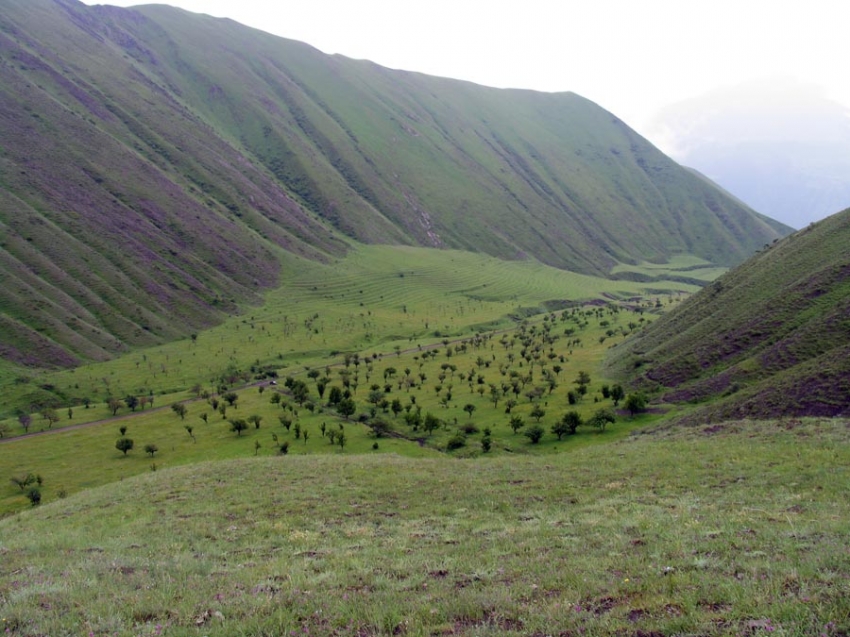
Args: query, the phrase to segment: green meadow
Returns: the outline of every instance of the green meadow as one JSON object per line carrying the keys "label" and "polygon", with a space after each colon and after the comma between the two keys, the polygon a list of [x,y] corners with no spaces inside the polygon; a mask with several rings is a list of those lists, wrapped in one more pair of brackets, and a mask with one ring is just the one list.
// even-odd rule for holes
{"label": "green meadow", "polygon": [[[105,403],[109,396],[123,397],[129,394],[170,394],[185,391],[197,384],[207,385],[232,365],[271,365],[284,370],[329,364],[343,352],[391,352],[447,338],[459,338],[480,331],[510,328],[521,318],[569,304],[694,292],[698,287],[686,283],[654,281],[649,289],[646,284],[610,280],[565,272],[533,261],[505,261],[465,252],[389,246],[360,247],[345,259],[324,265],[283,254],[282,286],[267,294],[261,306],[245,308],[242,313],[197,336],[150,349],[135,351],[117,359],[61,372],[39,372],[0,366],[0,415],[12,431],[18,429],[13,416],[41,404],[75,405],[74,414],[87,398],[92,404]],[[679,266],[675,262],[668,271],[673,276]]]}
{"label": "green meadow", "polygon": [[[4,391],[21,395],[42,384],[71,398],[52,425],[36,412],[26,437],[16,417],[6,418],[0,460],[5,476],[0,495],[0,620],[6,635],[205,636],[209,635],[845,635],[850,630],[847,486],[849,424],[841,419],[782,419],[674,429],[664,423],[684,407],[625,408],[635,393],[626,386],[619,400],[602,363],[607,353],[697,288],[671,279],[700,265],[684,259],[656,269],[651,284],[577,276],[529,262],[506,263],[466,253],[371,246],[337,263],[288,262],[284,285],[259,305],[196,337],[76,370],[34,374],[23,383],[16,369]],[[558,428],[570,411],[579,422],[572,431]],[[41,505],[32,507],[27,490],[38,485]],[[125,454],[115,446],[120,437],[134,441]],[[131,411],[127,396],[147,398]],[[17,487],[28,475],[40,482]]]}
{"label": "green meadow", "polygon": [[847,471],[850,461],[847,422],[827,420],[791,420],[783,422],[736,422],[717,427],[665,430],[543,457],[510,453],[470,459],[355,453],[309,456],[244,457],[152,472],[90,490],[0,521],[0,622],[10,635],[182,636],[281,635],[844,635],[850,630]]}

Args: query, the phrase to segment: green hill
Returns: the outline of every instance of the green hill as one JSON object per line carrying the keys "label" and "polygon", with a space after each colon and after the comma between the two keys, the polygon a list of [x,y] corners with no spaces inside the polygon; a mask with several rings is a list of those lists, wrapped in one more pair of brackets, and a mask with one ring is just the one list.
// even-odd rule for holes
{"label": "green hill", "polygon": [[186,636],[275,635],[363,636],[704,635],[713,637],[741,635],[840,636],[850,631],[850,589],[847,581],[850,502],[846,497],[850,431],[842,421],[816,420],[784,428],[772,423],[729,423],[721,433],[714,428],[680,429],[538,458],[518,454],[461,461],[445,457],[412,459],[391,454],[245,458],[156,471],[58,500],[0,521],[0,623],[6,635]]}
{"label": "green hill", "polygon": [[317,51],[231,22],[153,5],[133,10],[86,6],[74,0],[30,0],[7,3],[0,17],[0,257],[4,278],[0,291],[0,356],[20,364],[65,366],[175,339],[215,324],[281,280],[281,250],[319,261],[342,256],[354,242],[426,246],[474,251],[505,259],[533,259],[560,268],[602,276],[621,264],[666,261],[677,255],[693,255],[717,265],[733,265],[789,229],[758,215],[672,162],[611,114],[577,95],[500,90],[394,70]]}
{"label": "green hill", "polygon": [[768,247],[744,264],[715,281],[625,345],[613,350],[612,365],[622,374],[662,394],[663,401],[701,405],[682,419],[687,422],[717,421],[732,418],[813,415],[832,416],[850,413],[850,263],[847,248],[850,243],[850,209],[798,232]]}

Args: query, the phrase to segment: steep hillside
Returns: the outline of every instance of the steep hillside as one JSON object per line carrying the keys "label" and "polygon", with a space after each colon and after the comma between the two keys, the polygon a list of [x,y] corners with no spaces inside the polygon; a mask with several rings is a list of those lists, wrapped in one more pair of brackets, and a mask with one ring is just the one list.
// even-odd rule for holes
{"label": "steep hillside", "polygon": [[850,413],[850,253],[850,210],[844,211],[778,242],[710,285],[624,346],[613,351],[613,367],[663,394],[664,401],[706,403],[684,419],[688,422],[707,422],[730,418],[799,415],[833,416]]}
{"label": "steep hillside", "polygon": [[620,262],[662,261],[676,254],[692,254],[721,265],[735,264],[788,229],[756,214],[676,165],[609,113],[576,95],[499,90],[387,69],[334,56],[233,23],[156,5],[133,10],[85,6],[75,0],[33,0],[8,3],[0,17],[0,250],[5,281],[0,287],[2,356],[22,363],[70,365],[81,359],[103,359],[125,349],[183,336],[213,323],[278,280],[280,248],[317,260],[344,254],[348,242],[408,244],[465,249],[509,259],[534,258],[556,267],[603,275]]}

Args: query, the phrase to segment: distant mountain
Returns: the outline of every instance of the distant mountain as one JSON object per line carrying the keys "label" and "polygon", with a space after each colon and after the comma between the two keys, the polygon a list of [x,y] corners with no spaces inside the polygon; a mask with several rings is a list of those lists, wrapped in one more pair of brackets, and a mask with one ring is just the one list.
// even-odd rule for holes
{"label": "distant mountain", "polygon": [[783,239],[709,285],[625,345],[612,350],[611,366],[633,383],[660,393],[667,402],[697,404],[698,408],[680,420],[697,424],[744,417],[821,416],[850,415],[850,212],[850,208]]}
{"label": "distant mountain", "polygon": [[75,0],[12,0],[0,15],[0,302],[0,356],[25,364],[68,365],[183,336],[212,324],[277,281],[281,249],[315,260],[343,256],[352,242],[405,244],[465,249],[508,259],[532,258],[565,269],[605,276],[616,263],[666,259],[685,252],[725,265],[735,264],[789,229],[754,212],[674,163],[614,116],[577,95],[500,90],[385,68],[336,56],[227,21],[157,5],[128,9],[85,5]]}
{"label": "distant mountain", "polygon": [[797,229],[850,205],[850,109],[822,97],[811,87],[777,80],[773,82],[755,83],[718,91],[668,107],[651,124],[652,138],[666,140],[665,147],[678,161],[701,172],[755,209]]}

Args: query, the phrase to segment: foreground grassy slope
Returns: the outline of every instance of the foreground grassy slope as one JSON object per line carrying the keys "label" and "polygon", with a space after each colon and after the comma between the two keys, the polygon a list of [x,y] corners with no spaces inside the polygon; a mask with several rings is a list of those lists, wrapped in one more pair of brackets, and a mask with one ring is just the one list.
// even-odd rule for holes
{"label": "foreground grassy slope", "polygon": [[470,461],[375,456],[277,457],[211,463],[152,473],[78,495],[0,521],[0,620],[8,635],[378,635],[761,635],[846,635],[850,630],[848,536],[848,422],[837,420],[747,422],[642,436],[545,458],[508,456]]}
{"label": "foreground grassy slope", "polygon": [[0,262],[7,277],[0,289],[0,356],[27,365],[69,366],[185,336],[216,323],[278,283],[280,249],[318,262],[344,255],[351,241],[448,247],[509,259],[533,258],[556,267],[603,275],[620,263],[666,260],[673,255],[695,255],[719,265],[736,263],[787,230],[745,208],[673,163],[612,115],[576,95],[497,90],[386,69],[322,53],[233,23],[153,5],[134,10],[86,6],[74,0],[11,2],[0,17]]}
{"label": "foreground grassy slope", "polygon": [[838,415],[850,412],[850,261],[846,247],[850,245],[850,209],[830,217],[770,246],[746,263],[723,276],[627,344],[613,351],[612,366],[633,381],[641,380],[649,388],[662,392],[665,401],[701,404],[685,419],[689,422],[713,421],[750,416],[807,415]]}

